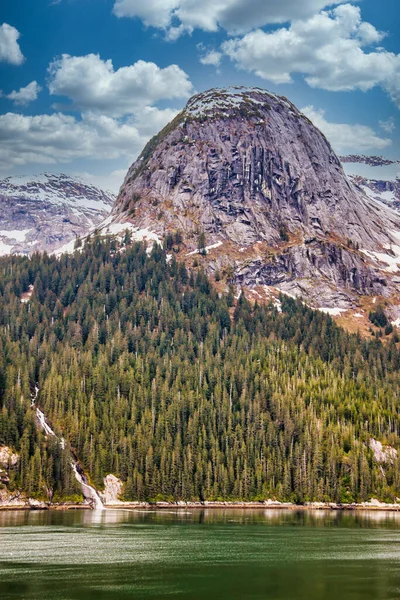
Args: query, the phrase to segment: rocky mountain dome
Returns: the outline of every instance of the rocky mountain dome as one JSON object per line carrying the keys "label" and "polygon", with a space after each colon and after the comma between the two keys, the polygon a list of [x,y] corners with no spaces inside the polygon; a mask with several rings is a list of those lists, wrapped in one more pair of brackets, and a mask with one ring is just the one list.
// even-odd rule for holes
{"label": "rocky mountain dome", "polygon": [[115,200],[114,194],[106,192],[82,180],[62,174],[58,175],[46,173],[38,176],[16,177],[8,177],[0,181],[0,255],[12,253],[30,254],[35,251],[45,251],[49,252],[60,251],[69,245],[73,247],[75,239],[84,235],[101,223],[110,212]]}
{"label": "rocky mountain dome", "polygon": [[[268,296],[275,289],[303,297],[310,305],[340,310],[356,306],[361,296],[391,298],[397,291],[397,258],[400,266],[400,218],[396,213],[355,187],[346,176],[339,160],[324,135],[287,99],[257,88],[212,89],[194,96],[172,122],[151,140],[129,170],[112,213],[113,221],[131,223],[134,228],[150,230],[162,238],[179,231],[183,242],[174,248],[186,261],[201,260],[210,274]],[[196,257],[199,248],[203,257]]]}

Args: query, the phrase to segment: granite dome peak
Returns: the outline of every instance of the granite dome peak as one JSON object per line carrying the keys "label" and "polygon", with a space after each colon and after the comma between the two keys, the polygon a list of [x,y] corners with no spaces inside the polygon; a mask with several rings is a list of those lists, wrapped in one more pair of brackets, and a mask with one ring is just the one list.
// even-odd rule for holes
{"label": "granite dome peak", "polygon": [[129,170],[113,211],[113,220],[131,223],[136,227],[150,229],[162,238],[179,230],[184,241],[179,251],[184,258],[196,251],[200,232],[211,250],[204,259],[204,266],[209,273],[235,273],[231,279],[235,285],[250,290],[260,286],[303,297],[311,305],[344,309],[357,306],[360,296],[390,298],[397,292],[397,258],[399,247],[400,218],[394,211],[364,194],[347,178],[340,161],[325,136],[287,99],[262,89],[237,86],[224,89],[213,89],[194,95],[173,121],[151,140]]}

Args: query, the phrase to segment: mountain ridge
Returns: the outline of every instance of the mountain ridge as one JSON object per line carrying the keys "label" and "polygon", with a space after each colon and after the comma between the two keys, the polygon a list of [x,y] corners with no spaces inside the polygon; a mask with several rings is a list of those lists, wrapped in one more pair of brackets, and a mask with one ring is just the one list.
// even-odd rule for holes
{"label": "mountain ridge", "polygon": [[36,176],[12,176],[0,180],[0,207],[2,224],[0,232],[0,254],[16,253],[27,254],[37,251],[60,252],[73,246],[75,239],[84,235],[101,223],[111,210],[115,197],[111,192],[106,192],[79,178],[61,174],[44,173]]}

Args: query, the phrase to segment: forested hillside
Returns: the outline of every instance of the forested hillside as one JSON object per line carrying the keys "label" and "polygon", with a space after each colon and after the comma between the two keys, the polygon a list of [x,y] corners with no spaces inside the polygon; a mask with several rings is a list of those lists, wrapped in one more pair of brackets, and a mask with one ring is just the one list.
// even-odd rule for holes
{"label": "forested hillside", "polygon": [[[199,266],[190,273],[156,245],[148,256],[144,245],[130,243],[128,232],[123,243],[95,236],[82,250],[59,258],[36,254],[29,259],[17,256],[0,258],[0,442],[20,452],[19,468],[12,474],[11,485],[37,495],[66,497],[79,491],[68,462],[70,447],[100,490],[105,474],[113,473],[125,481],[124,499],[254,499],[354,501],[375,497],[390,501],[400,494],[400,460],[382,465],[375,462],[369,444],[371,438],[399,448],[399,423],[400,357],[395,338],[383,345],[379,340],[368,341],[344,332],[327,316],[287,297],[281,297],[281,313],[276,306],[251,306],[243,296],[236,302],[231,293],[219,298]],[[31,400],[36,384],[39,389],[37,403],[43,410],[56,433],[66,439],[66,451],[38,430]],[[31,285],[34,291],[28,302],[20,301]]]}

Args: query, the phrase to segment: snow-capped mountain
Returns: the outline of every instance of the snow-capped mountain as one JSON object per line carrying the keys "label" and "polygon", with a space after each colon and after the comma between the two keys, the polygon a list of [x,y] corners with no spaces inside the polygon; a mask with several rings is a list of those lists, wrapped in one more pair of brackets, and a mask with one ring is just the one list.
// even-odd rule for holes
{"label": "snow-capped mountain", "polygon": [[380,202],[400,212],[400,161],[388,159],[376,156],[367,156],[352,155],[340,157],[342,163],[349,178],[352,182],[360,191],[373,200]]}
{"label": "snow-capped mountain", "polygon": [[356,175],[351,175],[350,178],[355,185],[371,198],[379,201],[399,211],[400,213],[400,179],[392,180],[392,181],[376,179],[371,179]]}
{"label": "snow-capped mountain", "polygon": [[37,176],[26,176],[8,177],[0,181],[0,254],[18,253],[29,254],[36,251],[59,252],[64,248],[73,247],[76,238],[83,236],[102,222],[110,212],[115,200],[113,193],[101,190],[85,181],[62,174],[45,173]]}

